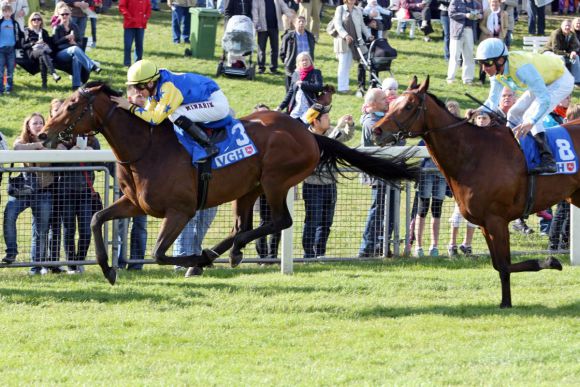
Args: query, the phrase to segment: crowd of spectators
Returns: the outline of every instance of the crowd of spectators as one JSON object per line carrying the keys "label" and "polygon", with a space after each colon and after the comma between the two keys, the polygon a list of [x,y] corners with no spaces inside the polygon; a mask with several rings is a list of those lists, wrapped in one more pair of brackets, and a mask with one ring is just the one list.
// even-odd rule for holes
{"label": "crowd of spectators", "polygon": [[[472,84],[475,76],[474,47],[480,41],[493,37],[502,39],[510,47],[517,13],[517,0],[384,1],[372,0],[358,4],[357,0],[344,0],[343,4],[328,3],[336,7],[332,21],[333,49],[337,59],[337,90],[339,94],[350,93],[349,76],[353,62],[359,65],[357,95],[365,97],[361,110],[362,146],[371,146],[371,128],[388,110],[389,103],[397,97],[398,85],[394,78],[384,79],[381,88],[367,88],[361,56],[365,54],[371,41],[385,37],[392,24],[391,19],[416,20],[427,40],[432,31],[432,11],[437,10],[443,28],[442,55],[448,62],[447,83],[454,82],[456,69],[461,66],[463,83]],[[266,72],[268,40],[270,51],[268,67],[272,74],[279,74],[278,67],[281,61],[285,71],[286,96],[274,110],[283,111],[303,123],[309,131],[345,142],[353,138],[355,123],[351,114],[340,117],[335,128],[330,125],[330,102],[334,89],[324,85],[324,75],[315,66],[315,50],[321,34],[320,18],[323,2],[319,0],[224,0],[214,4],[224,15],[226,24],[233,15],[245,15],[251,18],[257,31],[258,73]],[[22,174],[36,194],[23,197],[10,197],[4,211],[5,263],[13,263],[18,255],[16,224],[18,215],[28,207],[33,211],[31,262],[59,261],[62,235],[66,260],[85,260],[90,241],[94,174],[84,171],[63,172],[27,172]],[[13,87],[14,51],[23,47],[26,56],[39,63],[43,90],[48,87],[48,73],[57,82],[61,79],[53,61],[70,63],[73,90],[80,86],[82,72],[101,72],[100,65],[87,55],[85,34],[87,25],[91,20],[91,46],[96,46],[96,12],[107,6],[107,2],[66,0],[57,2],[51,23],[53,36],[46,30],[40,12],[29,13],[26,0],[3,2],[0,26],[0,65],[6,72],[6,83],[0,91],[9,93]],[[324,257],[338,199],[335,178],[322,171],[317,171],[302,184],[305,213],[302,243],[305,259]],[[448,193],[445,180],[433,162],[428,158],[423,161],[423,168],[414,203],[411,244],[415,244],[414,254],[419,257],[426,255],[423,244],[427,212],[432,211],[429,255],[438,256],[443,201]],[[398,183],[366,178],[362,180],[370,186],[371,205],[368,212],[358,256],[362,258],[393,254],[390,246],[394,225],[392,215],[385,231],[384,210],[394,213],[394,198],[400,188]],[[119,0],[119,11],[123,17],[124,41],[124,67],[143,58],[144,33],[152,11],[159,10],[159,2]],[[580,46],[580,18],[562,21],[561,27],[551,33],[545,51],[562,57],[578,83],[580,79],[580,63],[577,59]],[[200,255],[203,239],[217,213],[217,207],[197,212],[174,243],[174,255]],[[130,251],[119,251],[119,267],[131,270],[142,270],[142,264],[125,261],[145,259],[147,233],[147,216],[131,218]],[[201,5],[195,0],[167,0],[171,10],[173,43],[189,43],[190,27],[189,8]],[[558,205],[550,230],[550,250],[568,248],[569,206],[563,202]],[[476,226],[469,223],[462,244],[457,243],[459,225],[463,221],[456,205],[450,220],[451,236],[447,249],[450,256],[472,253],[472,240]],[[14,149],[45,149],[36,137],[44,122],[42,114],[34,113],[25,120],[21,134],[14,144]],[[544,8],[527,1],[530,34],[544,34]],[[256,241],[259,258],[277,258],[280,234]],[[89,142],[80,138],[74,143],[60,143],[58,149],[99,149],[98,141],[92,136]],[[490,116],[482,110],[468,112],[474,124],[485,129],[490,123]],[[506,87],[499,106],[504,113],[515,103],[516,95]],[[269,207],[263,195],[257,203],[262,224],[269,221]],[[530,233],[524,218],[513,223],[513,230]],[[459,104],[450,100],[446,105],[452,114],[461,115]],[[558,123],[562,122],[568,102],[551,117]],[[120,236],[128,233],[129,219],[120,223]],[[130,95],[128,100],[137,105],[144,105],[146,101]],[[44,274],[48,269],[34,266],[30,274]],[[82,273],[82,266],[70,266],[68,273]],[[62,101],[54,100],[50,115],[54,115]],[[577,104],[568,109],[575,118],[578,113]],[[270,110],[266,105],[258,105],[255,110]],[[66,271],[58,266],[51,266],[53,272]],[[480,83],[485,82],[485,73],[479,72]]]}

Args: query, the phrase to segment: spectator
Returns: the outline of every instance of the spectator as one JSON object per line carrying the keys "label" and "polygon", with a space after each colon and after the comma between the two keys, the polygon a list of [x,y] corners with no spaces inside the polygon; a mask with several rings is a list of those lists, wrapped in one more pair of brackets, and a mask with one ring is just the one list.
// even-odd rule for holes
{"label": "spectator", "polygon": [[119,10],[123,17],[124,39],[124,58],[123,65],[129,67],[131,64],[131,53],[133,41],[135,43],[134,60],[135,62],[143,58],[143,51],[144,35],[147,24],[151,14],[151,3],[146,1],[119,0]]}
{"label": "spectator", "polygon": [[393,101],[398,97],[398,83],[395,78],[390,77],[384,79],[381,85],[381,90],[385,93],[387,102],[389,104]]}
{"label": "spectator", "polygon": [[[333,176],[324,171],[317,170],[303,182],[303,194],[305,210],[305,217],[302,240],[305,260],[319,257],[324,257],[326,253],[326,247],[334,215],[337,198],[337,187]],[[348,141],[354,134],[354,123],[351,115],[342,116],[333,130],[330,126],[329,116],[330,106],[315,104],[306,111],[305,119],[309,126],[308,130],[316,134],[329,137],[342,142]]]}
{"label": "spectator", "polygon": [[51,17],[51,22],[52,31],[53,35],[57,26],[61,23],[60,12],[60,8],[61,8],[67,4],[63,1],[57,1],[55,4],[55,8],[52,16]]}
{"label": "spectator", "polygon": [[81,41],[79,38],[79,27],[70,20],[70,9],[66,4],[59,7],[59,15],[61,19],[61,23],[57,25],[53,38],[54,44],[58,50],[56,56],[60,61],[72,63],[72,89],[75,90],[81,85],[81,66],[89,71],[93,71],[97,73],[101,73],[101,68],[91,59],[90,59],[80,47]]}
{"label": "spectator", "polygon": [[77,40],[79,46],[83,47],[83,42],[85,35],[88,17],[87,14],[90,6],[93,6],[95,0],[63,0],[68,6],[70,10],[71,14],[68,19],[77,26],[77,31],[75,32]]}
{"label": "spectator", "polygon": [[[430,0],[408,0],[408,6],[412,17],[420,23],[420,28],[424,35],[424,41],[429,43],[430,39],[429,35],[434,31],[431,24],[431,10],[430,6],[432,1]],[[400,2],[404,4],[404,1]]]}
{"label": "spectator", "polygon": [[473,55],[474,39],[473,31],[476,27],[477,23],[482,17],[481,4],[475,0],[451,0],[448,10],[450,21],[450,57],[447,75],[447,83],[450,84],[454,82],[456,70],[461,57],[463,61],[462,66],[462,79],[464,84],[469,85],[473,83],[474,70],[475,64]]}
{"label": "spectator", "polygon": [[295,0],[295,2],[299,4],[298,14],[305,17],[307,29],[311,31],[317,41],[318,41],[320,28],[320,17],[322,10],[322,0]]}
{"label": "spectator", "polygon": [[538,6],[534,0],[528,0],[528,34],[533,35],[544,36],[545,30],[545,6]]}
{"label": "spectator", "polygon": [[[14,19],[12,6],[8,3],[4,3],[1,8],[2,12],[2,18],[0,21],[0,76],[1,80],[0,95],[4,94],[10,94],[13,89],[13,80],[16,57],[15,49],[20,47],[23,35],[18,23]],[[4,69],[6,69],[6,76],[5,80],[6,84],[4,82]]]}
{"label": "spectator", "polygon": [[284,99],[275,111],[280,111],[286,109],[292,118],[300,119],[311,105],[315,103],[318,93],[322,92],[323,86],[323,79],[320,70],[314,68],[310,55],[306,52],[301,52],[297,57],[296,62],[297,68],[292,76],[291,85]]}
{"label": "spectator", "polygon": [[[423,244],[423,237],[426,218],[430,205],[432,217],[431,224],[431,245],[429,249],[429,256],[435,257],[439,255],[438,246],[442,208],[442,204],[444,200],[447,186],[445,179],[431,158],[426,158],[422,161],[418,194],[419,198],[418,203],[418,211],[415,226],[415,232],[417,244],[415,248],[415,256],[420,257],[424,257]],[[425,145],[422,139],[418,145]]]}
{"label": "spectator", "polygon": [[572,19],[572,27],[578,41],[580,41],[580,17],[579,17]]}
{"label": "spectator", "polygon": [[572,20],[566,19],[561,22],[561,27],[555,30],[551,33],[548,41],[545,46],[545,51],[550,51],[562,57],[568,69],[574,77],[575,84],[580,85],[580,62],[578,59],[578,53],[580,49],[580,43],[572,29]]}
{"label": "spectator", "polygon": [[[94,177],[94,172],[88,171],[68,171],[62,178],[62,188],[65,205],[63,206],[64,244],[66,260],[71,261],[84,261],[86,258],[91,239],[91,232],[90,225],[93,214]],[[96,137],[92,136],[87,139],[86,137],[77,136],[75,145],[70,146],[69,150],[96,150],[100,149],[100,145]],[[68,274],[82,274],[84,271],[84,266],[70,265]],[[75,236],[78,230],[78,239],[76,249],[75,248]]]}
{"label": "spectator", "polygon": [[[337,78],[338,86],[337,88],[339,93],[346,94],[349,90],[349,74],[353,59],[358,62],[360,58],[357,47],[361,47],[362,50],[366,50],[365,42],[367,38],[372,39],[371,32],[364,23],[362,11],[356,4],[356,0],[345,0],[344,4],[336,8],[333,20],[334,26],[338,34],[334,39],[334,52],[338,59],[338,71]],[[358,81],[359,93],[363,92],[365,81],[363,64],[359,64],[359,77]],[[362,71],[363,76],[360,75]]]}
{"label": "spectator", "polygon": [[[388,182],[376,179],[372,179],[365,175],[363,181],[368,183],[371,187],[371,205],[368,211],[366,222],[361,245],[357,256],[361,258],[383,256],[384,234],[384,213],[386,206],[386,195],[388,191],[390,195],[388,205],[390,217],[389,215],[388,234],[387,239],[389,239],[394,229],[395,197],[399,188],[396,181]],[[361,145],[364,147],[374,146],[372,130],[374,126],[384,115],[388,109],[388,100],[387,96],[383,90],[377,88],[373,88],[368,90],[365,96],[364,111],[361,117],[362,135]],[[406,142],[402,140],[398,143],[392,145],[403,146]],[[387,256],[392,256],[391,248],[387,248]]]}
{"label": "spectator", "polygon": [[451,0],[439,0],[440,21],[442,27],[443,37],[444,59],[449,62],[450,54],[449,48],[450,44],[450,21],[449,17],[448,8]]}
{"label": "spectator", "polygon": [[168,6],[171,7],[172,21],[172,36],[174,44],[178,44],[182,41],[186,44],[190,44],[190,39],[191,19],[189,9],[195,6],[195,0],[167,0]]}
{"label": "spectator", "polygon": [[252,5],[252,17],[258,36],[258,73],[264,74],[266,65],[266,45],[269,39],[271,52],[270,61],[270,70],[272,74],[278,74],[279,30],[283,29],[282,12],[292,20],[295,16],[294,11],[287,6],[282,0],[253,0]]}
{"label": "spectator", "polygon": [[280,52],[280,58],[284,64],[286,75],[286,91],[289,90],[293,74],[296,69],[296,62],[298,54],[305,52],[309,53],[313,62],[314,56],[315,40],[313,35],[309,31],[305,29],[305,19],[303,16],[299,16],[294,19],[294,24],[295,30],[287,30],[282,37]]}
{"label": "spectator", "polygon": [[224,0],[224,29],[226,24],[232,16],[239,15],[243,15],[248,17],[252,20],[252,6],[253,8],[252,0]]}
{"label": "spectator", "polygon": [[[500,6],[499,0],[490,0],[489,5],[491,6],[484,10],[483,17],[479,22],[480,32],[480,42],[488,38],[498,38],[505,41],[508,29],[508,18],[507,14]],[[484,84],[486,75],[481,67],[479,70],[479,80],[482,85]]]}
{"label": "spectator", "polygon": [[377,0],[369,0],[367,4],[363,11],[363,15],[368,17],[370,19],[369,24],[374,21],[375,29],[377,34],[374,36],[377,38],[383,38],[385,29],[385,23],[382,21],[389,19],[393,13],[388,9],[384,8],[380,5],[379,5]]}
{"label": "spectator", "polygon": [[[2,261],[9,264],[14,262],[18,254],[16,222],[19,215],[30,206],[32,213],[32,235],[31,262],[36,263],[45,261],[47,256],[47,237],[51,208],[52,195],[50,187],[54,182],[54,175],[50,172],[25,172],[23,174],[27,185],[32,188],[31,193],[18,198],[10,196],[4,211],[4,221],[3,225],[6,248],[6,255]],[[39,113],[33,113],[25,119],[21,133],[14,143],[14,150],[42,150],[46,149],[37,137],[45,123],[43,116]],[[31,268],[29,275],[46,274],[47,270],[38,266]]]}
{"label": "spectator", "polygon": [[102,0],[94,0],[94,4],[90,6],[86,12],[91,24],[91,38],[89,42],[87,42],[87,47],[96,48],[97,36],[97,17],[98,19],[97,10],[102,10]]}
{"label": "spectator", "polygon": [[24,35],[25,39],[22,47],[25,51],[28,57],[39,62],[40,66],[41,78],[42,83],[41,87],[45,90],[47,89],[47,75],[49,70],[55,82],[58,82],[61,78],[55,70],[51,56],[52,50],[50,47],[51,40],[48,33],[44,28],[42,16],[39,12],[35,12],[30,15],[28,22],[28,27],[26,27]]}
{"label": "spectator", "polygon": [[12,10],[15,21],[18,23],[21,31],[25,31],[24,30],[26,26],[26,22],[25,19],[28,14],[30,10],[29,5],[27,0],[9,0],[5,2],[8,3],[12,6]]}
{"label": "spectator", "polygon": [[[277,259],[279,245],[281,238],[281,232],[276,233],[261,237],[256,240],[256,250],[260,259]],[[259,227],[263,226],[268,223],[272,222],[272,213],[270,207],[267,202],[265,195],[261,194],[258,200],[260,218]],[[259,104],[254,107],[254,112],[270,110],[268,106],[263,104]]]}
{"label": "spectator", "polygon": [[513,33],[515,26],[515,16],[516,8],[518,4],[518,0],[500,0],[501,6],[503,10],[507,13],[508,17],[508,24],[507,33],[504,41],[508,49],[511,47],[511,43],[513,38]]}

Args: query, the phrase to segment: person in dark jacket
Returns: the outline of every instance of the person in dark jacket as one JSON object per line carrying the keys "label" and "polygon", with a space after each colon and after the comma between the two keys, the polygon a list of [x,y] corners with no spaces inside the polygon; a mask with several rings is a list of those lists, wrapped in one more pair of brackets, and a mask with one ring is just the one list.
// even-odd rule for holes
{"label": "person in dark jacket", "polygon": [[244,15],[252,19],[252,0],[225,0],[224,9],[224,25],[227,25],[228,20],[233,16],[238,15]]}
{"label": "person in dark jacket", "polygon": [[561,27],[553,31],[550,35],[550,37],[544,48],[544,51],[550,51],[557,55],[562,56],[568,69],[572,74],[577,85],[580,83],[580,63],[578,59],[578,53],[580,50],[580,42],[572,29],[572,20],[566,19],[561,22]]}
{"label": "person in dark jacket", "polygon": [[316,98],[323,89],[323,79],[320,70],[314,69],[311,57],[307,52],[301,52],[296,59],[297,68],[292,77],[291,85],[284,99],[276,110],[279,111],[286,109],[290,116],[299,120],[307,110],[316,102]]}
{"label": "person in dark jacket", "polygon": [[290,87],[292,76],[296,68],[296,57],[302,52],[308,52],[313,60],[314,58],[315,39],[312,33],[305,29],[305,16],[299,16],[295,19],[294,24],[295,30],[288,30],[282,37],[282,42],[280,52],[280,58],[284,64],[287,77],[286,78],[286,88],[287,92]]}
{"label": "person in dark jacket", "polygon": [[43,28],[44,26],[42,15],[38,12],[34,12],[29,16],[28,25],[25,29],[25,39],[22,46],[29,58],[39,62],[42,82],[42,89],[47,90],[47,75],[49,71],[52,75],[53,79],[57,82],[61,79],[54,67],[52,59],[50,56],[52,49],[50,45],[51,40],[47,31]]}

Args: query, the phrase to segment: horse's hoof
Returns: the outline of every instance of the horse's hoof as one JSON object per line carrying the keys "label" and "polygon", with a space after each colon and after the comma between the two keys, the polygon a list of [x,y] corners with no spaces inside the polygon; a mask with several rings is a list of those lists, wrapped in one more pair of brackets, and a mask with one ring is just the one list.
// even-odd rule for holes
{"label": "horse's hoof", "polygon": [[553,257],[549,257],[546,261],[546,267],[550,269],[554,269],[560,271],[562,271],[562,265],[559,260]]}
{"label": "horse's hoof", "polygon": [[229,259],[231,267],[234,268],[236,267],[242,262],[243,258],[243,253],[239,252],[241,253],[235,254],[231,253]]}
{"label": "horse's hoof", "polygon": [[185,278],[195,277],[196,276],[200,276],[203,274],[204,270],[203,268],[199,267],[195,266],[197,267],[189,267],[185,274]]}
{"label": "horse's hoof", "polygon": [[116,270],[112,268],[108,270],[108,271],[105,275],[105,276],[111,285],[114,285],[116,282],[118,275]]}

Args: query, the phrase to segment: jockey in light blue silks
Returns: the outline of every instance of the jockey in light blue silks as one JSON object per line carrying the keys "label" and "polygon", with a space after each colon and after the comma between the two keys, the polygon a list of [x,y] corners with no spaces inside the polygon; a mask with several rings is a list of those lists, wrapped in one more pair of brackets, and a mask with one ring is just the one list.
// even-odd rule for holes
{"label": "jockey in light blue silks", "polygon": [[167,118],[187,133],[205,149],[208,158],[217,155],[219,150],[210,140],[207,133],[195,123],[202,122],[212,122],[221,120],[229,116],[230,110],[228,100],[217,84],[210,78],[192,73],[173,73],[165,69],[159,69],[156,64],[149,60],[141,60],[136,62],[129,68],[126,83],[129,88],[133,88],[134,93],[148,99],[147,105],[143,107],[131,104],[125,99],[121,97],[110,97],[118,106],[129,111],[152,125],[157,125]]}
{"label": "jockey in light blue silks", "polygon": [[490,109],[497,110],[502,90],[505,86],[515,91],[524,92],[507,113],[508,124],[518,139],[527,134],[530,130],[539,149],[542,162],[529,173],[556,173],[556,165],[553,155],[545,137],[543,122],[544,117],[548,114],[566,97],[571,94],[574,86],[574,78],[565,67],[564,63],[558,56],[547,54],[540,54],[514,51],[510,53],[501,39],[491,38],[483,41],[477,48],[476,59],[483,69],[490,77],[491,89],[485,104]]}

